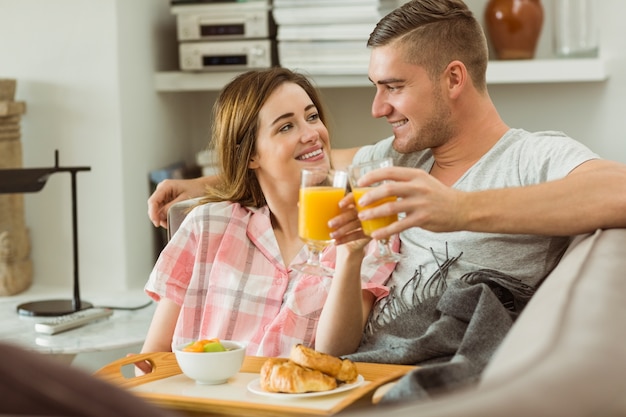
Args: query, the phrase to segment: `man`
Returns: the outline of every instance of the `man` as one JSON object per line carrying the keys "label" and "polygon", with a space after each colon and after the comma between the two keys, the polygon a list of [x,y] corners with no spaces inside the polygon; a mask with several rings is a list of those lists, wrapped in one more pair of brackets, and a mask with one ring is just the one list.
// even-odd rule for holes
{"label": "man", "polygon": [[[372,234],[377,239],[400,233],[403,252],[409,260],[398,264],[388,285],[396,289],[387,303],[379,303],[369,324],[380,329],[393,319],[391,311],[407,310],[431,296],[439,294],[446,278],[459,277],[480,269],[494,270],[514,278],[508,285],[532,291],[556,264],[569,242],[568,236],[603,228],[626,226],[626,166],[602,160],[583,146],[558,132],[531,133],[518,129],[510,129],[501,119],[488,94],[486,85],[487,45],[479,24],[461,1],[416,0],[407,3],[382,19],[369,37],[368,46],[372,49],[368,75],[376,88],[371,113],[376,117],[386,117],[395,136],[357,151],[354,163],[392,155],[396,166],[369,175],[361,185],[384,180],[394,181],[365,194],[361,201],[362,206],[395,194],[399,200],[360,213],[361,220],[403,213],[401,220]],[[341,241],[341,231],[334,236]],[[338,220],[333,226],[342,226]]]}
{"label": "man", "polygon": [[[398,339],[419,338],[442,316],[434,307],[449,286],[461,280],[469,283],[484,282],[496,290],[511,312],[517,314],[537,287],[558,262],[568,244],[570,236],[603,228],[626,226],[626,166],[600,158],[584,146],[559,132],[532,133],[508,127],[500,117],[488,94],[486,80],[488,53],[486,41],[480,25],[461,0],[412,0],[380,20],[367,42],[371,52],[368,75],[377,90],[372,105],[372,116],[387,118],[394,136],[373,145],[332,155],[336,167],[392,155],[395,166],[371,173],[362,180],[361,186],[383,180],[392,181],[367,193],[360,201],[363,206],[388,196],[397,196],[398,200],[360,213],[361,220],[400,213],[400,220],[372,234],[376,240],[400,233],[402,252],[407,258],[398,264],[388,284],[392,293],[375,305],[366,329],[363,344],[353,359],[413,363],[423,356],[399,348],[396,357],[381,358],[380,354],[389,343],[404,344]],[[150,218],[159,225],[157,211],[176,196],[187,198],[202,193],[202,179],[192,182],[196,188],[178,189],[186,183],[162,183],[148,201]],[[338,242],[342,240],[342,218],[338,217],[331,222]],[[497,343],[493,343],[480,360],[482,365]],[[357,324],[338,321],[337,335],[343,326]],[[450,359],[450,350],[439,355]],[[406,323],[410,321],[412,327],[408,335]]]}

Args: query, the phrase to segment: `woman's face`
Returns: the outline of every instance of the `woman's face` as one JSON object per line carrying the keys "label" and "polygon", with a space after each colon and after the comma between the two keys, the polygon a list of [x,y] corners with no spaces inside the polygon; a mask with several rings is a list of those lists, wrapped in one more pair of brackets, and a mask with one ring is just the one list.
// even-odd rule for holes
{"label": "woman's face", "polygon": [[300,170],[310,168],[330,168],[330,147],[328,130],[319,117],[318,111],[313,102],[304,90],[295,83],[284,83],[273,92],[263,106],[259,114],[259,127],[255,154],[249,163],[249,168],[254,169],[260,184],[266,194],[270,187],[282,189],[281,185],[288,183],[299,187]]}

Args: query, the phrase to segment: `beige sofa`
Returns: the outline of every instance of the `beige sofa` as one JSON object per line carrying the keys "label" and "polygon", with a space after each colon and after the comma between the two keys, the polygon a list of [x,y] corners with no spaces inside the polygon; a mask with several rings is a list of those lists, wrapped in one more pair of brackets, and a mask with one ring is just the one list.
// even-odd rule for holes
{"label": "beige sofa", "polygon": [[[431,400],[357,411],[347,415],[364,415],[393,417],[408,416],[430,417],[441,416],[509,416],[626,416],[626,229],[610,229],[576,237],[558,265],[539,289],[516,322],[484,372],[480,383],[471,389],[443,395]],[[170,213],[170,224],[176,229],[190,202],[183,202],[174,206]]]}
{"label": "beige sofa", "polygon": [[[569,417],[588,416],[598,417],[615,416],[626,416],[626,229],[609,229],[576,238],[559,264],[539,289],[518,319],[488,365],[478,386],[461,392],[444,395],[432,400],[417,402],[383,410],[385,417],[416,416],[422,417],[459,416],[467,417],[504,416],[565,416]],[[357,415],[381,415],[382,409]]]}

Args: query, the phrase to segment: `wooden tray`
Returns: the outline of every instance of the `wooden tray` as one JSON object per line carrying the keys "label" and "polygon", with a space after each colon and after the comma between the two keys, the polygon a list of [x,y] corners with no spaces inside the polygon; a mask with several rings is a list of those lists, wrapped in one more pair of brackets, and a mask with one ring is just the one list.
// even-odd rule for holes
{"label": "wooden tray", "polygon": [[[225,384],[219,385],[199,385],[182,374],[173,353],[147,353],[119,359],[98,370],[94,375],[126,389],[156,405],[171,409],[193,413],[211,413],[211,415],[238,416],[331,416],[357,402],[367,407],[371,406],[373,392],[384,384],[395,380],[415,368],[414,366],[361,363],[356,363],[359,374],[364,377],[365,382],[352,390],[321,397],[286,399],[262,396],[247,391],[247,383],[257,378],[261,367],[267,358],[247,356],[239,373]],[[154,372],[138,377],[126,377],[122,372],[122,368],[141,360],[146,360],[152,363]]]}

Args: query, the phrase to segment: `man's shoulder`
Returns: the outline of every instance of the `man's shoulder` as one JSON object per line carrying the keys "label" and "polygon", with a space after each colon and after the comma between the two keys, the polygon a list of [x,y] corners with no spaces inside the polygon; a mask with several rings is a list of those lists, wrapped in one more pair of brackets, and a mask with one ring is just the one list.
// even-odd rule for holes
{"label": "man's shoulder", "polygon": [[547,139],[564,138],[568,140],[574,140],[563,132],[554,130],[535,131],[533,132],[518,128],[511,128],[505,134],[502,139],[506,140],[515,141],[534,141]]}
{"label": "man's shoulder", "polygon": [[577,149],[583,146],[582,144],[561,131],[552,130],[538,131],[533,132],[522,129],[516,129],[512,128],[507,131],[498,142],[497,146],[494,149],[495,153],[509,152],[515,150],[522,152],[540,153],[545,149],[559,149],[563,148],[570,149]]}

